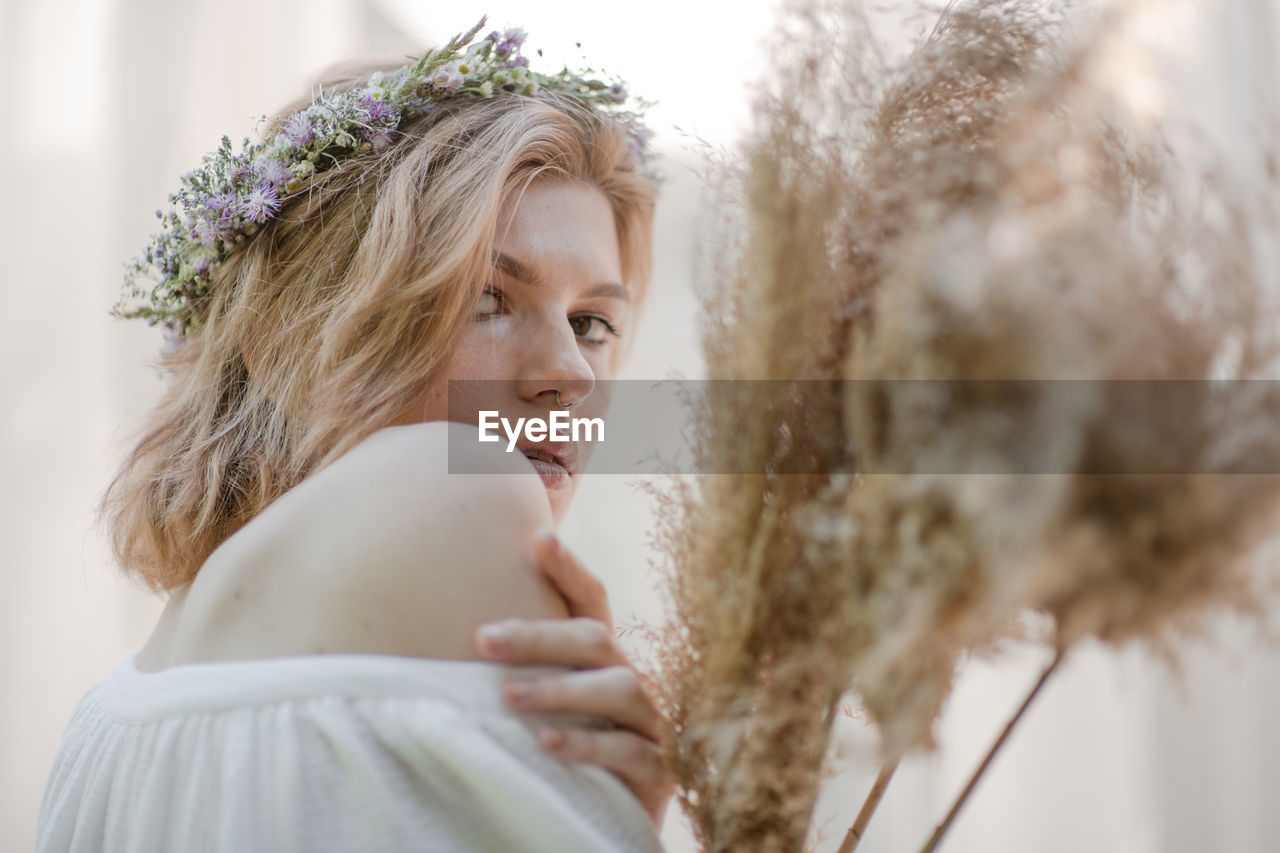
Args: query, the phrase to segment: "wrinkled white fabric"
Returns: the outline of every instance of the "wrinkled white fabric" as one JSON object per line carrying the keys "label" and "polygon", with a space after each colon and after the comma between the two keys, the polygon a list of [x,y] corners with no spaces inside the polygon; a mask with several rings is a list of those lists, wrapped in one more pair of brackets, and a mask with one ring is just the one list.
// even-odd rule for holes
{"label": "wrinkled white fabric", "polygon": [[69,722],[46,785],[39,816],[37,853],[187,853],[441,851],[542,851],[547,853],[661,851],[659,840],[645,812],[619,779],[600,767],[562,762],[540,749],[535,734],[542,724],[601,721],[564,715],[516,715],[505,707],[499,687],[506,673],[532,675],[554,669],[370,654],[334,654],[184,665],[151,674],[137,670],[134,651],[83,696]]}

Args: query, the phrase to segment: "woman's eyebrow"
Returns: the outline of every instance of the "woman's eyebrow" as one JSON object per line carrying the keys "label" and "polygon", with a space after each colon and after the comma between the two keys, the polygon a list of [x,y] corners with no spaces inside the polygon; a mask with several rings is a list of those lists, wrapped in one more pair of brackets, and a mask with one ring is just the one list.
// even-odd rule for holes
{"label": "woman's eyebrow", "polygon": [[[493,263],[495,268],[516,279],[531,285],[537,285],[541,283],[541,279],[533,269],[507,254],[500,252],[495,252],[493,256]],[[581,295],[587,298],[599,296],[613,297],[627,302],[631,301],[629,289],[622,285],[614,282],[601,282],[590,287]]]}

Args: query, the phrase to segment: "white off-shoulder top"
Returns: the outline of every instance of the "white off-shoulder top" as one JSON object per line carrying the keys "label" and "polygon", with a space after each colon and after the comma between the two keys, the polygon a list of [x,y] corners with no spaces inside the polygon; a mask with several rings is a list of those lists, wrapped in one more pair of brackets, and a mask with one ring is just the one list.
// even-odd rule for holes
{"label": "white off-shoulder top", "polygon": [[376,654],[330,654],[188,664],[149,674],[136,668],[134,650],[84,694],[67,726],[45,789],[38,822],[37,853],[252,853],[447,851],[541,851],[550,853],[662,850],[650,818],[619,779],[600,767],[563,762],[541,749],[535,736],[540,724],[590,723],[594,718],[514,713],[504,705],[499,687],[505,675],[550,672],[554,669]]}

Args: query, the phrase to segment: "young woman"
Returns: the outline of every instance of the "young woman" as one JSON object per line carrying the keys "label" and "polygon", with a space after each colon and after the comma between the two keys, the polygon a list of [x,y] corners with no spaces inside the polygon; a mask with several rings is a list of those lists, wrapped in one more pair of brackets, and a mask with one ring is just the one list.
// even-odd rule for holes
{"label": "young woman", "polygon": [[[590,444],[521,441],[518,455],[476,441],[479,411],[543,418],[556,409],[598,418],[648,280],[654,184],[644,173],[644,134],[620,84],[528,71],[518,30],[475,38],[480,26],[412,64],[345,77],[284,111],[262,140],[237,154],[227,142],[190,175],[139,268],[160,281],[126,316],[145,316],[168,326],[167,390],[103,501],[120,565],[169,599],[151,637],[86,694],[70,722],[46,787],[38,834],[39,851],[652,850],[673,786],[660,761],[661,715],[615,641],[603,588],[553,537],[590,455]],[[491,473],[450,474],[451,464]]]}

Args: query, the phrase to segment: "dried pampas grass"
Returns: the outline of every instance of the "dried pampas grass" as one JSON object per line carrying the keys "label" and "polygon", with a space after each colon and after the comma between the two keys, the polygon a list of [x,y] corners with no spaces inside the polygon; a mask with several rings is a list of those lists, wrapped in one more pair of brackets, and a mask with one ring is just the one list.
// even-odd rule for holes
{"label": "dried pampas grass", "polygon": [[659,533],[672,616],[658,640],[666,708],[674,726],[668,756],[703,850],[800,850],[807,835],[836,708],[851,688],[877,727],[888,766],[909,749],[932,747],[932,729],[962,655],[993,652],[1032,610],[1053,616],[1055,662],[1080,640],[1143,641],[1167,653],[1226,608],[1259,616],[1265,610],[1247,557],[1275,524],[1280,478],[1238,471],[1276,471],[1275,395],[1241,381],[1276,369],[1274,273],[1257,241],[1276,236],[1274,166],[1258,161],[1268,191],[1180,167],[1160,127],[1136,116],[1108,85],[1128,7],[1096,21],[1066,17],[1048,3],[979,1],[950,5],[931,34],[900,64],[883,61],[859,3],[815,0],[788,6],[741,167],[725,176],[746,209],[745,236],[725,239],[711,265],[703,343],[710,379],[751,380],[714,383],[698,405],[696,453],[701,470],[758,472],[678,481],[659,494]]}

